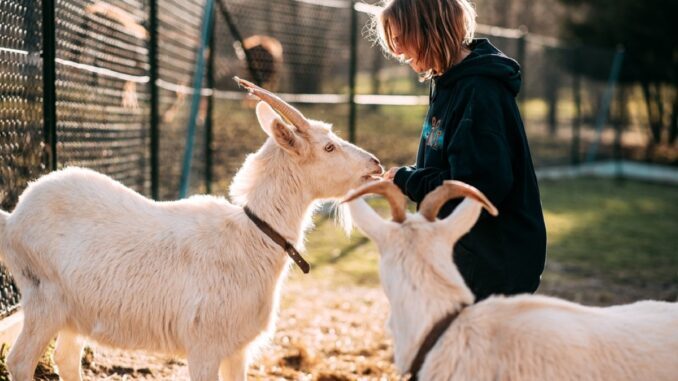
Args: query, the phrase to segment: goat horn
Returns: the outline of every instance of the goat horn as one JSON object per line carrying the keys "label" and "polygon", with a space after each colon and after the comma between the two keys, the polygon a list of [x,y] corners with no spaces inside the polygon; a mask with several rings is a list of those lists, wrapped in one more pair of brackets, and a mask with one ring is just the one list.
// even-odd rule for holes
{"label": "goat horn", "polygon": [[421,203],[419,211],[427,220],[433,222],[436,218],[442,206],[449,200],[462,197],[468,197],[477,201],[493,216],[497,216],[498,212],[496,208],[487,198],[484,194],[474,187],[459,181],[453,180],[446,180],[443,184],[427,195]]}
{"label": "goat horn", "polygon": [[405,221],[406,216],[405,212],[406,206],[406,201],[404,196],[398,187],[390,181],[377,180],[350,192],[342,202],[349,202],[363,195],[371,193],[379,194],[385,197],[388,201],[390,205],[392,214],[392,218],[394,222],[401,223]]}
{"label": "goat horn", "polygon": [[244,80],[236,76],[234,79],[240,86],[248,90],[250,94],[255,95],[263,101],[269,104],[272,108],[278,112],[293,125],[300,130],[306,130],[309,126],[309,122],[303,115],[301,112],[274,94],[246,80]]}

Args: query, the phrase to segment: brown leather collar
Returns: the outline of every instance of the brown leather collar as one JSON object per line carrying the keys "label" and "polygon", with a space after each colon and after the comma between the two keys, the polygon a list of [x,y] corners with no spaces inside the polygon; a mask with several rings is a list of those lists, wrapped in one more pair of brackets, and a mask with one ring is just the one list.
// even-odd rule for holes
{"label": "brown leather collar", "polygon": [[422,343],[410,367],[409,373],[410,375],[410,381],[417,381],[418,377],[418,373],[423,365],[424,362],[427,355],[437,342],[442,335],[452,324],[467,305],[466,304],[462,304],[461,308],[454,312],[448,314],[436,323],[429,332]]}
{"label": "brown leather collar", "polygon": [[291,243],[290,243],[267,223],[254,214],[246,205],[243,209],[245,213],[257,227],[277,244],[282,247],[289,256],[300,268],[305,274],[309,272],[310,266],[303,258]]}

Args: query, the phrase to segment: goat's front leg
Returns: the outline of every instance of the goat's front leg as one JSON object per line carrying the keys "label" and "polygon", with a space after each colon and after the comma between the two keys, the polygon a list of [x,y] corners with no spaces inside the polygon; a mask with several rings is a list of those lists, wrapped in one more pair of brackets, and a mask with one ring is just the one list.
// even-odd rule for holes
{"label": "goat's front leg", "polygon": [[60,328],[58,322],[53,319],[54,314],[46,313],[51,311],[37,307],[35,308],[30,304],[24,305],[24,320],[22,330],[17,340],[12,347],[7,358],[7,365],[12,381],[32,381],[34,378],[34,373],[40,357],[44,352],[53,336],[57,333]]}
{"label": "goat's front leg", "polygon": [[247,378],[247,373],[248,363],[245,349],[236,352],[221,362],[220,372],[221,380],[224,381],[245,381]]}
{"label": "goat's front leg", "polygon": [[188,363],[189,373],[191,381],[216,381],[219,377],[220,358],[215,358],[213,354],[217,352],[206,348],[199,348],[188,354]]}

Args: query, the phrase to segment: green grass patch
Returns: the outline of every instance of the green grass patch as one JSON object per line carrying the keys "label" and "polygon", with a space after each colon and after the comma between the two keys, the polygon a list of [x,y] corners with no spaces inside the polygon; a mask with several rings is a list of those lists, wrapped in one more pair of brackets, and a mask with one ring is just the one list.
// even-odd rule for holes
{"label": "green grass patch", "polygon": [[620,182],[610,180],[581,179],[568,181],[546,182],[541,184],[542,200],[544,207],[549,242],[547,255],[550,259],[579,270],[584,274],[617,282],[644,284],[669,284],[678,282],[678,193],[676,187],[648,184],[628,181]]}

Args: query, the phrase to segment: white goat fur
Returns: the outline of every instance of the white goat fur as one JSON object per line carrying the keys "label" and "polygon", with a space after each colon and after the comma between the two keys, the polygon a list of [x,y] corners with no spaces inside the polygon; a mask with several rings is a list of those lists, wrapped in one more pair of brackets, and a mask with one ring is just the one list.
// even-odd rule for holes
{"label": "white goat fur", "polygon": [[[2,212],[0,216],[0,252],[20,288],[25,319],[23,331],[10,352],[8,366],[14,381],[31,381],[39,357],[52,337],[59,333],[54,359],[63,380],[80,380],[81,337],[86,337],[108,346],[161,352],[187,356],[191,380],[246,379],[247,360],[260,338],[268,336],[274,328],[280,285],[291,261],[282,249],[260,231],[245,215],[241,206],[246,205],[297,247],[303,246],[304,226],[309,224],[314,200],[336,198],[364,182],[367,176],[383,171],[374,156],[339,138],[323,122],[309,121],[311,127],[301,132],[283,122],[268,104],[259,103],[256,110],[259,123],[270,137],[257,153],[249,155],[231,186],[232,204],[222,197],[200,196],[173,202],[156,202],[144,197],[106,176],[82,168],[69,168],[46,175],[28,186],[12,215]],[[332,143],[337,148],[329,153],[323,149]]]}
{"label": "white goat fur", "polygon": [[[533,295],[521,295],[512,297],[492,297],[464,309],[429,353],[419,374],[419,380],[519,380],[523,381],[566,380],[638,380],[669,381],[678,378],[678,303],[643,301],[628,305],[599,308],[585,306],[552,297]],[[357,199],[349,204],[354,223],[379,245],[381,282],[391,307],[388,325],[394,340],[396,366],[403,373],[407,372],[423,339],[435,323],[448,313],[459,310],[461,305],[473,303],[474,297],[451,259],[452,247],[476,222],[481,212],[481,204],[467,197],[448,218],[430,223],[419,214],[409,214],[402,224],[384,220],[371,209],[363,199]]]}

